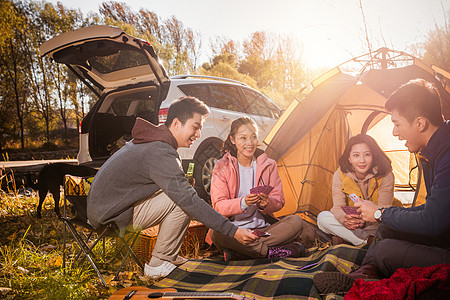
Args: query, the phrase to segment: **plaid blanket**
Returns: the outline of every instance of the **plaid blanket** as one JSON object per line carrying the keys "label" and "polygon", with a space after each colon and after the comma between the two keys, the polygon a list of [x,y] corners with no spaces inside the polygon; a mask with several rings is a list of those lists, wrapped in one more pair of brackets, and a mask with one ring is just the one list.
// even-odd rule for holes
{"label": "plaid blanket", "polygon": [[[150,288],[173,288],[180,292],[226,292],[244,295],[258,299],[308,299],[321,298],[312,281],[315,274],[324,271],[338,271],[348,273],[360,265],[365,255],[366,250],[346,245],[338,245],[322,250],[316,250],[309,256],[304,258],[269,259],[248,260],[227,262],[208,259],[200,260],[191,260],[176,269],[167,277],[151,286]],[[343,298],[343,296],[329,295],[326,296],[335,299]]]}

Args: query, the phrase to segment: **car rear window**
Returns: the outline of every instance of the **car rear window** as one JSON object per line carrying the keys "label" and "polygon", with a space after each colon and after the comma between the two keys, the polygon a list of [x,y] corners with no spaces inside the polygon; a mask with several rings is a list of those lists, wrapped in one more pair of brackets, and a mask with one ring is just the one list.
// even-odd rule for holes
{"label": "car rear window", "polygon": [[66,64],[75,65],[82,65],[90,69],[95,69],[100,73],[105,74],[120,70],[145,65],[149,65],[145,54],[138,49],[128,45],[122,44],[118,44],[117,42],[100,40],[98,41],[87,42],[81,45],[73,46],[68,47],[59,51],[54,54],[55,61]]}
{"label": "car rear window", "polygon": [[113,98],[112,102],[106,101],[103,102],[102,106],[105,106],[102,110],[108,114],[111,114],[117,116],[137,116],[148,120],[153,122],[155,117],[156,104],[157,106],[155,94],[153,95],[154,91],[141,92],[122,95]]}
{"label": "car rear window", "polygon": [[131,49],[121,49],[114,53],[109,55],[99,56],[93,56],[88,59],[89,64],[95,69],[99,71],[100,73],[105,74],[124,69],[126,69],[149,64],[144,54],[138,51]]}

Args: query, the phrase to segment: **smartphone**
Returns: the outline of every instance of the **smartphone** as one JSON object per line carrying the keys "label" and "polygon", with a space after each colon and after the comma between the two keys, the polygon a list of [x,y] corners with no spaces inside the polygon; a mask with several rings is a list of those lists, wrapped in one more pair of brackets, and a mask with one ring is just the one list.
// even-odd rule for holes
{"label": "smartphone", "polygon": [[269,236],[272,234],[265,232],[261,231],[257,229],[253,230],[252,229],[252,233],[257,236],[260,237],[264,237]]}
{"label": "smartphone", "polygon": [[343,206],[341,207],[343,211],[347,214],[353,215],[352,214],[356,215],[360,214],[357,212],[357,208],[355,207],[345,206]]}

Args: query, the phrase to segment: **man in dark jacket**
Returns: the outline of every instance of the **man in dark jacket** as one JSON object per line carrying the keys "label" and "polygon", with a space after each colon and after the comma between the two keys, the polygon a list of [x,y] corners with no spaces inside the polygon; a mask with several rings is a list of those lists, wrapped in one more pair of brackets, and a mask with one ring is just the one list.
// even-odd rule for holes
{"label": "man in dark jacket", "polygon": [[406,146],[410,152],[417,153],[421,163],[427,192],[426,203],[418,207],[406,208],[395,207],[383,208],[369,201],[363,201],[355,204],[361,214],[364,221],[381,223],[374,239],[361,266],[357,271],[347,274],[329,272],[316,275],[314,281],[319,290],[326,293],[335,292],[344,292],[350,289],[355,279],[376,279],[380,277],[389,277],[399,268],[407,268],[415,266],[430,266],[443,263],[450,263],[450,145],[450,122],[445,120],[442,115],[440,97],[437,89],[430,83],[421,79],[416,79],[405,84],[398,89],[390,96],[385,105],[386,109],[391,113],[391,119],[394,124],[393,135],[402,140],[406,140]]}
{"label": "man in dark jacket", "polygon": [[194,97],[185,97],[174,101],[169,109],[165,125],[157,126],[138,117],[132,131],[133,139],[108,159],[94,178],[87,200],[88,221],[95,227],[114,222],[123,233],[127,229],[136,232],[159,224],[159,232],[150,262],[145,265],[145,275],[155,277],[167,275],[186,260],[178,255],[182,243],[191,218],[196,219],[214,230],[231,237],[244,244],[250,243],[257,238],[250,230],[238,228],[199,197],[188,181],[182,169],[181,160],[176,150],[181,147],[190,147],[195,140],[199,138],[204,120],[209,112],[208,106]]}

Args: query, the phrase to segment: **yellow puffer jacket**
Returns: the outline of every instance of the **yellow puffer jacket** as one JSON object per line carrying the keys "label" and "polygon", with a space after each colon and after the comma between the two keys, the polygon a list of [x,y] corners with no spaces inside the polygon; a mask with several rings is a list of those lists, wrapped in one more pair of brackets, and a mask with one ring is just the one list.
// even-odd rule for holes
{"label": "yellow puffer jacket", "polygon": [[346,196],[348,206],[354,206],[354,202],[348,196],[353,193],[357,195],[360,199],[369,200],[378,205],[378,191],[382,181],[383,181],[383,178],[376,178],[374,177],[369,179],[368,194],[368,198],[365,198],[363,194],[359,185],[352,179],[346,175],[339,169],[340,177],[341,175],[342,185],[341,190]]}

